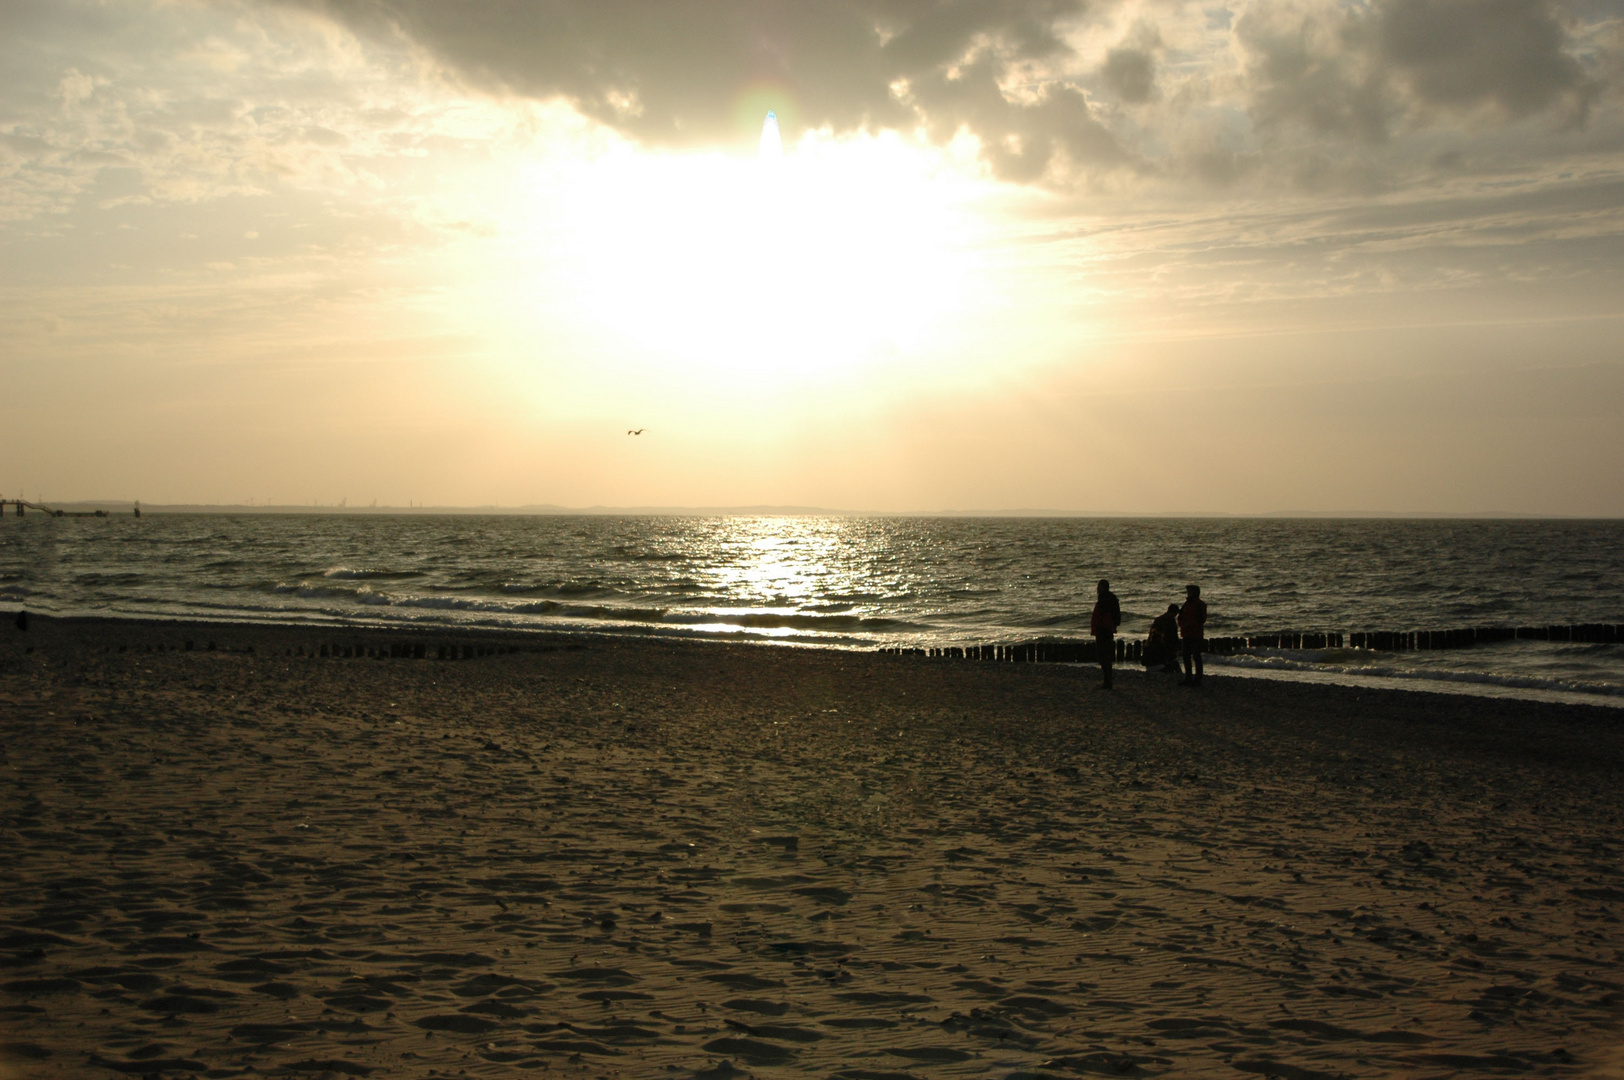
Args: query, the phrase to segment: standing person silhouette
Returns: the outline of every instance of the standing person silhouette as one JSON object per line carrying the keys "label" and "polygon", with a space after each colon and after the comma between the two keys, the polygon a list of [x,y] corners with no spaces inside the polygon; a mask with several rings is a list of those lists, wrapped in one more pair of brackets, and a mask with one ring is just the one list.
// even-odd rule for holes
{"label": "standing person silhouette", "polygon": [[1095,639],[1097,653],[1103,676],[1102,689],[1112,689],[1112,667],[1114,660],[1114,638],[1121,621],[1120,605],[1117,597],[1110,591],[1108,580],[1100,579],[1097,586],[1097,600],[1091,616],[1091,632]]}
{"label": "standing person silhouette", "polygon": [[1187,586],[1187,598],[1178,615],[1178,622],[1183,644],[1184,685],[1200,685],[1203,673],[1203,660],[1204,628],[1207,617],[1207,605],[1200,598],[1200,587],[1192,584]]}

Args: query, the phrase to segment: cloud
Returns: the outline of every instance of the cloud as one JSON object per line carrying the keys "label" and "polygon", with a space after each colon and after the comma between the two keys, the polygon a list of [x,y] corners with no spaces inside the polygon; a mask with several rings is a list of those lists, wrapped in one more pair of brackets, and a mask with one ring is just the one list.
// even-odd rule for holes
{"label": "cloud", "polygon": [[[504,122],[516,133],[536,101],[604,140],[620,135],[654,148],[753,146],[766,108],[776,108],[787,132],[895,130],[943,146],[970,135],[993,177],[1055,190],[1209,202],[1281,194],[1388,194],[1477,177],[1542,179],[1616,158],[1624,141],[1624,115],[1609,87],[1624,80],[1624,22],[1615,0],[1005,0],[690,0],[549,0],[530,3],[418,0],[226,0],[200,7],[139,0],[82,3],[0,0],[10,42],[0,45],[0,220],[37,219],[89,196],[106,206],[142,195],[158,202],[258,194],[282,185],[349,192],[379,187],[378,174],[454,143],[475,155]],[[144,177],[140,192],[95,190],[98,176],[122,164]]]}
{"label": "cloud", "polygon": [[342,197],[364,189],[371,204],[379,202],[367,170],[425,155],[425,146],[490,142],[492,128],[524,126],[525,117],[493,103],[437,99],[444,85],[420,78],[420,63],[387,48],[358,49],[355,40],[324,19],[274,6],[151,4],[133,0],[86,4],[0,0],[0,222],[33,222],[46,229],[99,224],[69,220],[81,202],[103,209],[165,203],[196,204],[243,197],[270,202],[274,192],[294,189]]}
{"label": "cloud", "polygon": [[[940,146],[965,133],[975,136],[987,165],[999,179],[1058,187],[1204,179],[1206,188],[1295,177],[1297,183],[1379,190],[1423,157],[1404,147],[1377,153],[1404,132],[1485,130],[1545,115],[1559,129],[1583,120],[1621,68],[1617,10],[1585,0],[1237,0],[1217,5],[1185,0],[735,0],[549,0],[533,3],[444,3],[437,0],[277,0],[322,13],[368,38],[407,43],[463,84],[501,94],[565,100],[580,113],[651,147],[738,145],[752,141],[766,107],[776,108],[787,129],[921,131]],[[1236,115],[1250,128],[1237,136]]]}
{"label": "cloud", "polygon": [[1083,0],[980,0],[974,3],[931,0],[717,0],[534,3],[472,7],[429,0],[289,0],[324,12],[361,32],[402,34],[472,84],[540,98],[565,97],[578,111],[651,145],[689,145],[736,141],[759,127],[761,109],[739,114],[755,93],[803,127],[849,130],[924,127],[943,141],[966,129],[981,140],[998,174],[1023,181],[1043,177],[1053,168],[1120,165],[1128,157],[1098,120],[1084,90],[1066,73],[1075,60],[1066,30],[1088,10]]}
{"label": "cloud", "polygon": [[1249,57],[1248,75],[1253,89],[1252,114],[1264,128],[1295,121],[1316,134],[1379,142],[1386,138],[1389,120],[1396,109],[1381,68],[1372,63],[1360,40],[1362,27],[1356,18],[1322,7],[1264,3],[1252,6],[1236,24],[1236,39]]}
{"label": "cloud", "polygon": [[1155,90],[1154,58],[1150,51],[1130,48],[1118,48],[1110,51],[1101,70],[1101,76],[1121,100],[1132,103],[1140,103],[1150,100]]}
{"label": "cloud", "polygon": [[1070,85],[1045,84],[1023,101],[1012,103],[998,85],[999,64],[987,56],[978,59],[957,69],[951,77],[909,86],[904,97],[932,121],[928,125],[939,141],[945,141],[961,128],[970,130],[981,140],[984,155],[1000,178],[1023,182],[1043,179],[1057,163],[1083,168],[1118,165],[1126,156],[1110,132],[1096,119],[1083,92]]}
{"label": "cloud", "polygon": [[1376,143],[1386,140],[1400,121],[1424,127],[1438,109],[1464,115],[1491,107],[1500,119],[1518,119],[1566,104],[1570,118],[1583,120],[1601,85],[1569,50],[1571,42],[1555,7],[1546,0],[1386,0],[1365,8],[1264,1],[1251,5],[1236,24],[1236,38],[1247,55],[1254,114],[1262,125],[1297,122],[1316,133]]}
{"label": "cloud", "polygon": [[1567,100],[1582,117],[1596,90],[1575,58],[1564,51],[1566,36],[1553,8],[1542,0],[1391,0],[1381,12],[1377,42],[1380,56],[1403,76],[1418,99],[1431,104],[1468,108],[1492,102],[1514,117],[1540,111]]}
{"label": "cloud", "polygon": [[1156,82],[1157,53],[1163,48],[1163,42],[1158,28],[1152,23],[1140,20],[1118,45],[1108,50],[1099,70],[1100,79],[1112,94],[1120,101],[1131,104],[1142,104],[1156,97],[1158,89]]}

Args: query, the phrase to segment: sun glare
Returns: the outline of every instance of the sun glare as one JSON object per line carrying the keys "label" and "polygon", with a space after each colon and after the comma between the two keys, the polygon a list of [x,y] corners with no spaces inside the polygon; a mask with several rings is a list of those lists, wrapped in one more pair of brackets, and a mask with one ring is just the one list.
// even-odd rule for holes
{"label": "sun glare", "polygon": [[625,148],[548,171],[530,187],[528,213],[534,265],[524,287],[549,292],[555,314],[562,296],[579,340],[590,340],[598,351],[686,380],[789,389],[877,365],[898,365],[928,353],[952,328],[977,291],[978,259],[970,211],[978,180],[896,137],[803,137],[793,148],[781,147],[775,116],[767,116],[758,155],[654,153]]}
{"label": "sun glare", "polygon": [[781,133],[776,112],[769,110],[763,123],[759,156],[762,161],[770,163],[779,161],[782,157],[782,144]]}

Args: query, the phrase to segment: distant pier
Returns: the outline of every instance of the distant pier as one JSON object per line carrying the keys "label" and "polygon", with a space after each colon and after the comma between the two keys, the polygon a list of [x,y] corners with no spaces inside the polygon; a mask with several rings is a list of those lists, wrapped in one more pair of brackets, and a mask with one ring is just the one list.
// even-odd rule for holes
{"label": "distant pier", "polygon": [[[52,517],[61,518],[65,517],[78,518],[107,518],[113,515],[105,509],[89,511],[67,511],[60,509],[54,509],[46,505],[21,499],[0,499],[0,517],[5,516],[8,507],[13,508],[15,517],[23,517],[30,511]],[[134,510],[134,517],[141,517],[138,503]]]}

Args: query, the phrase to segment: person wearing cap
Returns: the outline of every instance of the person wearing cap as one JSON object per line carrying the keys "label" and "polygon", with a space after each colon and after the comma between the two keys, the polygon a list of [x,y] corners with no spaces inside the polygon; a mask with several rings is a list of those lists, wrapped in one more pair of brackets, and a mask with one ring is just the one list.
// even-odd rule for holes
{"label": "person wearing cap", "polygon": [[1200,598],[1200,587],[1191,583],[1186,590],[1187,600],[1178,613],[1178,623],[1183,645],[1184,685],[1200,685],[1203,673],[1203,660],[1204,628],[1207,616],[1207,605]]}
{"label": "person wearing cap", "polygon": [[1097,601],[1091,616],[1091,632],[1095,639],[1097,655],[1101,666],[1103,676],[1102,689],[1112,688],[1112,667],[1114,660],[1114,638],[1121,621],[1120,604],[1117,597],[1110,591],[1108,580],[1100,579],[1097,586]]}

